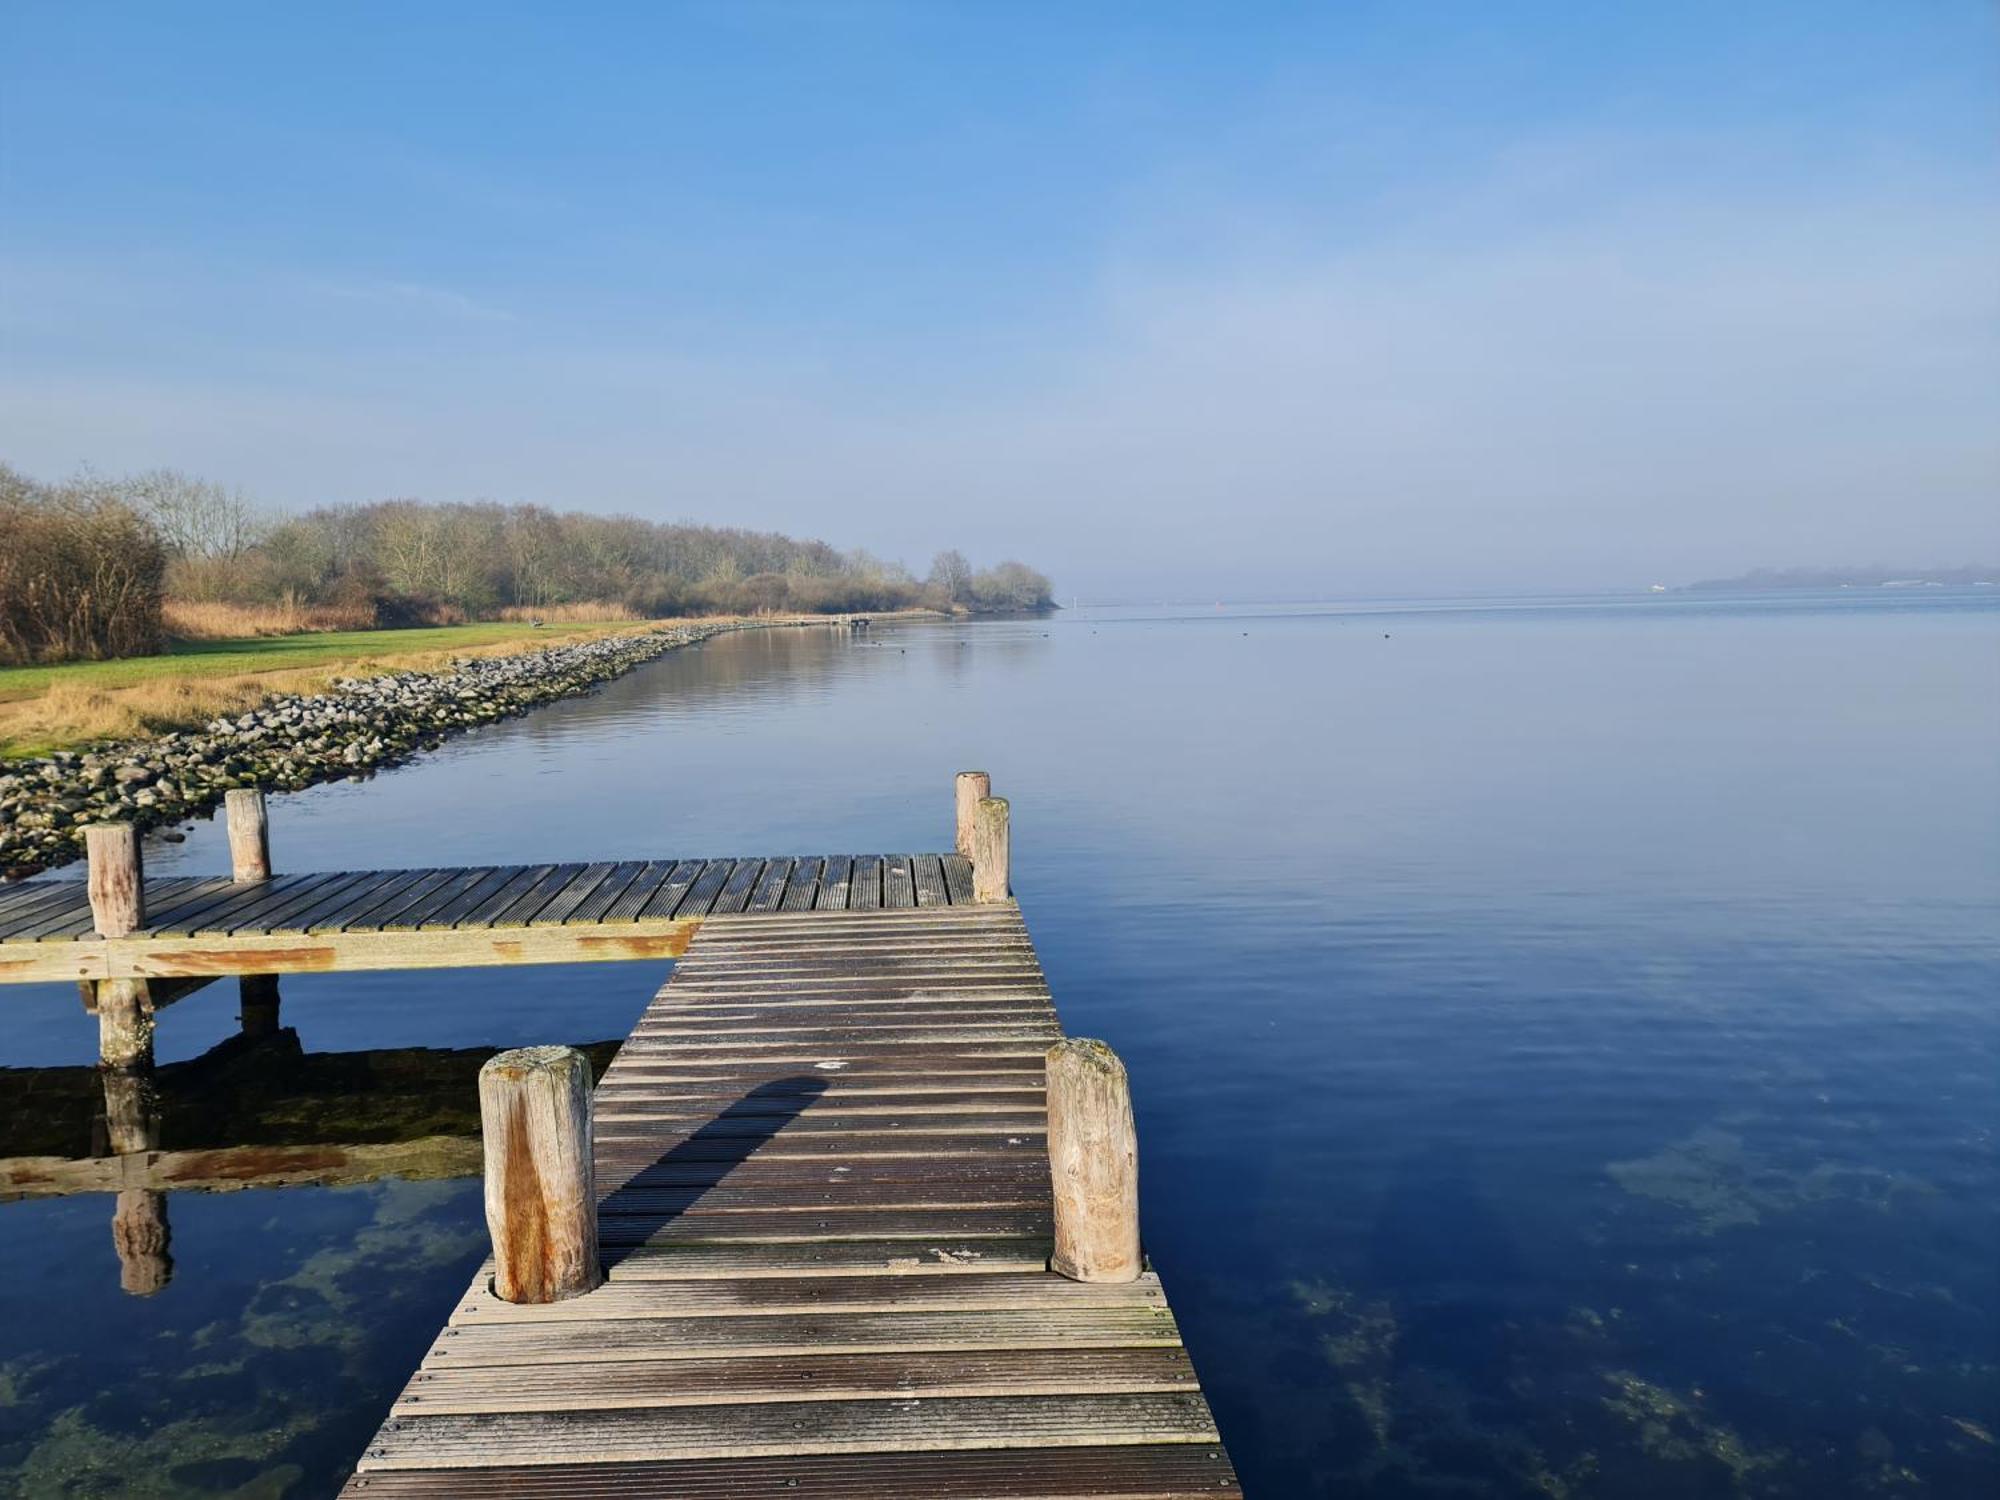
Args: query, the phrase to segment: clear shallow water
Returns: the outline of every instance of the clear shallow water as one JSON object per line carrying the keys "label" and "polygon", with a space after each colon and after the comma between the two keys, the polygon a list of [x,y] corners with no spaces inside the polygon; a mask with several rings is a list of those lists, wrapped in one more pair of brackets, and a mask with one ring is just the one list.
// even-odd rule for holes
{"label": "clear shallow water", "polygon": [[[950,771],[982,764],[1014,803],[1017,886],[1069,1030],[1108,1038],[1130,1064],[1140,1119],[1147,1234],[1253,1496],[1982,1495],[2000,1486],[2000,929],[2000,609],[1982,595],[1874,596],[1310,610],[1072,612],[1049,622],[901,627],[865,645],[823,630],[727,638],[379,777],[273,800],[274,852],[283,867],[936,847],[948,836]],[[173,1279],[151,1298],[122,1296],[105,1195],[0,1205],[0,1472],[30,1494],[311,1496],[331,1493],[480,1255],[477,1185],[465,1179],[172,1196]],[[610,967],[287,979],[284,1017],[309,1053],[595,1040],[624,1033],[662,970]],[[20,1069],[88,1063],[94,1035],[70,991],[9,989],[0,1063]],[[163,1014],[161,1059],[197,1058],[234,1030],[234,996],[214,987]],[[221,829],[200,824],[186,844],[148,848],[155,871],[224,869]],[[25,1098],[30,1074],[0,1074],[0,1106]]]}

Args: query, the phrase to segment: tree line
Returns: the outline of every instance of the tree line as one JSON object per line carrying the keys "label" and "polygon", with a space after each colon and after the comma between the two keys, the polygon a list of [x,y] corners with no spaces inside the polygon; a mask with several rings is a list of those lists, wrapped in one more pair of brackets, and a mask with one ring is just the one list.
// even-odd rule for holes
{"label": "tree line", "polygon": [[40,483],[0,463],[0,660],[23,661],[133,654],[162,649],[162,604],[326,606],[358,624],[421,624],[588,603],[614,605],[645,619],[695,614],[839,613],[923,606],[972,613],[1032,611],[1053,606],[1050,580],[1017,561],[977,570],[956,550],[940,553],[922,579],[902,564],[777,533],[485,502],[443,503],[406,499],[326,506],[289,516],[264,516],[236,490],[175,471],[161,469],[115,479],[88,474],[58,483]]}

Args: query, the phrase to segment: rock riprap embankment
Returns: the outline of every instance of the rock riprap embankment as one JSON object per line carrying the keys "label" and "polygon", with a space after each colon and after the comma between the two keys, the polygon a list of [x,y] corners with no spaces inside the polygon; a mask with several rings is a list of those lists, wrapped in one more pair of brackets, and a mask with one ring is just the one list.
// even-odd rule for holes
{"label": "rock riprap embankment", "polygon": [[446,670],[340,680],[322,694],[279,696],[239,716],[212,720],[205,728],[14,763],[0,777],[0,866],[9,876],[33,872],[81,856],[85,824],[126,820],[147,828],[209,809],[232,787],[298,788],[395,762],[460,730],[518,714],[549,701],[582,692],[664,652],[713,636],[728,626],[685,626],[615,636],[506,656],[458,659]]}

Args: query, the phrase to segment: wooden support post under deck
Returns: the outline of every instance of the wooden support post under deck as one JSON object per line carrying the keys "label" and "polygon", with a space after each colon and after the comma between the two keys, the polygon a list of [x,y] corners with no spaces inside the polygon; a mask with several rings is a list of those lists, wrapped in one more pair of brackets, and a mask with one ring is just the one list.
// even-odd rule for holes
{"label": "wooden support post under deck", "polygon": [[1138,1218],[1136,1135],[1125,1067],[1102,1041],[1069,1038],[1050,1048],[1046,1055],[1048,1142],[1054,1203],[1054,1249],[1050,1269],[1080,1282],[1130,1282],[1142,1271]]}
{"label": "wooden support post under deck", "polygon": [[242,1036],[253,1037],[274,1035],[280,1028],[280,995],[278,977],[274,975],[242,975],[239,980],[239,1025]]}
{"label": "wooden support post under deck", "polygon": [[973,867],[973,893],[976,904],[1003,901],[1011,894],[1010,873],[1010,809],[1007,799],[987,796],[976,802],[969,858]]}
{"label": "wooden support post under deck", "polygon": [[482,1065],[479,1086],[485,1161],[485,1208],[495,1256],[494,1295],[509,1303],[550,1303],[586,1293],[602,1284],[594,1171],[590,1061],[572,1047],[542,1046],[501,1052]]}
{"label": "wooden support post under deck", "polygon": [[962,856],[971,857],[979,802],[991,794],[991,776],[983,771],[958,772],[955,779],[955,851]]}
{"label": "wooden support post under deck", "polygon": [[[146,920],[141,856],[136,828],[129,824],[99,824],[85,829],[88,870],[87,891],[96,933],[105,938],[123,938],[144,926]],[[148,985],[144,979],[125,978],[102,981],[95,992],[100,1029],[100,1061],[104,1066],[118,1069],[150,1068],[153,1060],[153,1012]]]}
{"label": "wooden support post under deck", "polygon": [[[232,862],[232,880],[241,883],[269,881],[272,874],[269,846],[267,807],[262,791],[254,788],[237,788],[225,793],[225,815]],[[239,1027],[244,1036],[268,1036],[279,1030],[279,994],[276,975],[242,975],[239,980]]]}
{"label": "wooden support post under deck", "polygon": [[225,797],[225,815],[232,862],[232,879],[238,882],[266,881],[271,877],[267,813],[263,793],[253,787],[228,790]]}

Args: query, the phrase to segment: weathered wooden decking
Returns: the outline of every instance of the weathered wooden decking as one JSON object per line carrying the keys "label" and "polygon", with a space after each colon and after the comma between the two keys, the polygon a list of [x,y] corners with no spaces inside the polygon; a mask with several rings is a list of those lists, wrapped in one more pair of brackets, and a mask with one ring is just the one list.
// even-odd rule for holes
{"label": "weathered wooden decking", "polygon": [[665,860],[312,873],[246,883],[225,877],[173,877],[145,881],[145,925],[127,937],[98,937],[83,880],[33,880],[0,889],[0,983],[208,976],[678,957],[703,919],[724,914],[924,909],[972,902],[972,867],[959,854]]}
{"label": "weathered wooden decking", "polygon": [[829,1500],[1226,1496],[1240,1493],[1156,1275],[1123,1285],[1086,1285],[1049,1273],[1051,1211],[1042,1054],[1061,1031],[1026,929],[1013,902],[956,906],[964,872],[948,858],[909,866],[858,860],[794,890],[795,869],[714,886],[698,935],[597,1086],[595,1160],[608,1282],[570,1301],[523,1307],[496,1300],[483,1267],[360,1461],[348,1499],[795,1496]]}

